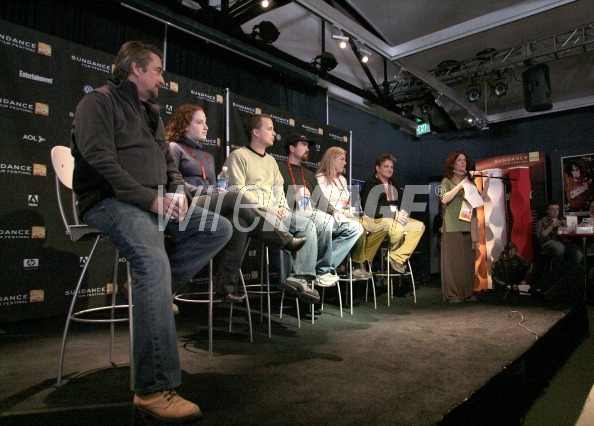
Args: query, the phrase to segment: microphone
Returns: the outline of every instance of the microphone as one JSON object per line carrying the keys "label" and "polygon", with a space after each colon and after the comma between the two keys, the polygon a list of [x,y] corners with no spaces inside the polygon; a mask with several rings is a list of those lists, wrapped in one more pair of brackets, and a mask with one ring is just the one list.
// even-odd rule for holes
{"label": "microphone", "polygon": [[499,179],[503,181],[513,181],[517,180],[514,178],[505,177],[501,177],[485,175],[480,173],[470,171],[466,173],[469,180],[473,180],[477,177],[489,177],[492,179]]}

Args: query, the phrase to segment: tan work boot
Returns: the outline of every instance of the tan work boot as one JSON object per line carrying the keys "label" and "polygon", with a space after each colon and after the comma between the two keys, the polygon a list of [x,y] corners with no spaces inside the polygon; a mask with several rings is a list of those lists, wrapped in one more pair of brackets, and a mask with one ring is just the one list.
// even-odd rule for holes
{"label": "tan work boot", "polygon": [[188,421],[200,417],[202,414],[199,407],[195,404],[179,396],[174,389],[142,396],[135,395],[133,401],[134,407],[146,414],[165,422],[177,422]]}

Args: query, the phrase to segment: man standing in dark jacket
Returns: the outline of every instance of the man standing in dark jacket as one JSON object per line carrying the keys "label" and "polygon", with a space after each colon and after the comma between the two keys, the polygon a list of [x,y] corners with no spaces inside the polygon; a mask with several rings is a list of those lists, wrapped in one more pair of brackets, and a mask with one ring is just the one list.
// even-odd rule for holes
{"label": "man standing in dark jacket", "polygon": [[[131,40],[122,45],[116,59],[112,79],[105,85],[86,94],[76,108],[72,131],[72,153],[75,159],[73,188],[78,197],[81,220],[105,233],[128,261],[135,281],[134,294],[133,353],[135,373],[134,407],[160,420],[173,421],[191,420],[201,415],[200,407],[176,394],[175,388],[181,384],[180,362],[172,306],[172,295],[201,269],[230,239],[232,228],[228,220],[200,208],[188,209],[188,194],[184,194],[184,182],[169,152],[158,107],[153,101],[164,82],[161,51],[154,46]],[[171,235],[176,242],[175,247],[167,254],[164,243],[165,234]],[[184,203],[178,203],[164,193],[180,193]]]}

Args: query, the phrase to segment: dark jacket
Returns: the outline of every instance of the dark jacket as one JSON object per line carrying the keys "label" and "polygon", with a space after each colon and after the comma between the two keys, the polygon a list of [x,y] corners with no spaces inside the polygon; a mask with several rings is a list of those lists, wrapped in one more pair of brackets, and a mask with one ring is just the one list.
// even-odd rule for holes
{"label": "dark jacket", "polygon": [[361,193],[361,206],[366,216],[372,217],[377,219],[382,217],[393,218],[394,214],[390,209],[391,204],[392,205],[399,207],[399,195],[397,187],[394,181],[390,178],[388,181],[389,186],[388,191],[390,195],[390,202],[388,199],[385,187],[376,175],[365,181]]}
{"label": "dark jacket", "polygon": [[73,177],[73,190],[78,196],[79,211],[81,215],[99,201],[114,196],[121,200],[149,211],[154,200],[158,195],[158,186],[165,185],[164,192],[176,192],[178,185],[184,185],[184,181],[179,172],[170,154],[158,106],[151,102],[141,103],[136,85],[128,80],[120,82],[110,80],[108,84],[92,91],[85,95],[76,107],[72,130],[72,153],[75,159],[75,165]]}
{"label": "dark jacket", "polygon": [[499,258],[494,261],[492,267],[492,278],[494,289],[504,289],[510,286],[517,285],[522,281],[528,278],[533,269],[533,264],[518,255],[510,257],[503,251]]}

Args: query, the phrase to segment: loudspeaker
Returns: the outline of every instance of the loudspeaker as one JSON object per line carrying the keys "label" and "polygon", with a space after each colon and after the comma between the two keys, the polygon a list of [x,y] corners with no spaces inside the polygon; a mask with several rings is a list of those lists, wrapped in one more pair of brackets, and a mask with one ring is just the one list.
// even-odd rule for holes
{"label": "loudspeaker", "polygon": [[553,106],[550,99],[551,91],[549,71],[549,67],[545,64],[540,64],[530,68],[522,73],[525,108],[528,112],[536,112],[549,110]]}
{"label": "loudspeaker", "polygon": [[585,274],[584,268],[579,264],[564,262],[560,262],[549,272],[544,274],[534,285],[534,290],[531,291],[532,295],[538,297],[555,304],[576,302],[584,297]]}

